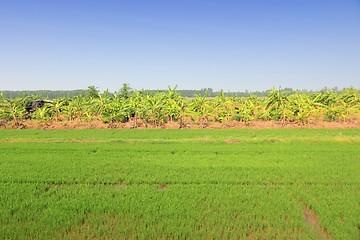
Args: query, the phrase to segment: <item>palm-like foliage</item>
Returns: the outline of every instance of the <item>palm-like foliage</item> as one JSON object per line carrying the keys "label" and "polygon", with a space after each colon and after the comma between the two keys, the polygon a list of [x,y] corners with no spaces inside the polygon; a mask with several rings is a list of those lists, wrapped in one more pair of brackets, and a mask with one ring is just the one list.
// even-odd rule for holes
{"label": "palm-like foliage", "polygon": [[209,120],[209,117],[213,115],[213,110],[211,106],[210,101],[207,97],[207,90],[202,97],[201,95],[195,94],[195,98],[191,101],[189,105],[189,109],[188,109],[190,113],[196,120],[198,122],[204,127],[206,127]]}
{"label": "palm-like foliage", "polygon": [[250,124],[248,123],[253,120],[255,115],[255,106],[254,102],[251,97],[249,97],[238,107],[235,108],[235,114],[234,118],[239,121],[241,121],[245,123],[246,125]]}
{"label": "palm-like foliage", "polygon": [[307,124],[310,120],[311,116],[317,116],[320,110],[324,105],[315,101],[321,96],[319,95],[313,99],[308,95],[304,93],[302,94],[298,92],[296,92],[292,97],[290,102],[291,104],[291,110],[293,114],[292,119],[292,120],[297,121],[302,124]]}
{"label": "palm-like foliage", "polygon": [[76,119],[83,119],[84,116],[86,116],[88,119],[90,114],[86,114],[89,113],[83,110],[91,108],[90,107],[85,101],[83,96],[79,95],[80,96],[76,96],[68,103],[69,104],[64,106],[63,111],[67,119],[67,120],[72,121]]}
{"label": "palm-like foliage", "polygon": [[27,102],[28,98],[26,97],[24,98],[16,98],[12,100],[5,99],[4,103],[2,104],[3,106],[2,114],[5,118],[7,120],[12,121],[12,125],[13,127],[17,127],[22,125],[22,121],[26,115],[25,106]]}
{"label": "palm-like foliage", "polygon": [[293,113],[291,112],[289,100],[288,97],[279,89],[276,91],[274,88],[271,92],[270,95],[267,100],[266,109],[270,111],[270,115],[273,119],[278,120],[279,120],[284,124],[289,118]]}
{"label": "palm-like foliage", "polygon": [[235,107],[234,104],[233,99],[229,97],[226,97],[223,91],[221,91],[218,96],[216,96],[213,100],[211,105],[213,110],[213,115],[216,121],[223,123],[229,121],[234,113],[233,111]]}
{"label": "palm-like foliage", "polygon": [[315,93],[303,93],[297,92],[289,96],[280,89],[271,91],[267,99],[254,96],[245,98],[237,97],[228,97],[222,92],[214,98],[207,97],[207,92],[202,95],[196,95],[192,98],[187,99],[179,95],[175,88],[170,88],[165,92],[160,91],[152,95],[146,94],[144,90],[129,92],[129,86],[124,86],[120,92],[112,94],[108,90],[101,93],[94,87],[89,88],[85,96],[79,95],[72,98],[66,97],[56,99],[51,103],[45,104],[45,106],[29,113],[24,110],[28,101],[43,99],[39,96],[31,96],[13,99],[9,99],[0,94],[0,126],[10,125],[17,127],[21,126],[23,121],[29,119],[35,119],[42,122],[51,121],[61,122],[78,120],[83,121],[101,120],[106,123],[123,123],[131,121],[133,127],[137,127],[141,122],[155,126],[162,126],[168,122],[178,122],[181,128],[190,119],[203,127],[207,126],[208,122],[214,120],[225,124],[233,118],[248,124],[255,119],[280,121],[284,124],[291,121],[303,124],[319,121],[350,121],[360,118],[360,102],[359,91],[353,88],[344,90],[340,93],[329,90]]}

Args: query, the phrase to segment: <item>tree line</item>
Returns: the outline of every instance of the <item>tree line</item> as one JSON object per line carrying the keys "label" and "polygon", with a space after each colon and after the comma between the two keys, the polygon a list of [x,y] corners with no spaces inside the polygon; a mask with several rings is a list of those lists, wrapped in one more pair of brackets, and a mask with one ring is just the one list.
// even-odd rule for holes
{"label": "tree line", "polygon": [[[0,90],[0,91],[5,97],[13,99],[15,98],[29,96],[33,95],[35,96],[39,96],[43,98],[47,98],[54,99],[62,97],[74,97],[80,95],[85,96],[88,89],[78,89],[76,90],[21,90],[17,91],[7,90]],[[196,95],[204,95],[206,91],[208,97],[215,97],[223,92],[225,96],[229,96],[246,97],[251,96],[266,97],[270,95],[271,89],[263,91],[247,91],[249,90],[241,91],[225,91],[221,90],[219,91],[215,91],[211,88],[204,88],[197,90],[180,90],[176,89],[176,92],[183,97],[193,97]],[[294,90],[291,88],[284,88],[280,90],[287,95],[292,94],[296,92],[308,93],[317,92],[311,90],[309,91],[305,89],[301,90]],[[153,95],[160,91],[164,92],[168,91],[163,89],[153,90],[148,90],[139,90],[149,94]],[[340,93],[342,91],[337,88],[329,89],[324,87],[321,91],[323,92],[329,90]],[[128,84],[123,84],[128,87],[129,93],[133,91]],[[92,86],[87,87],[90,88],[97,88]]]}

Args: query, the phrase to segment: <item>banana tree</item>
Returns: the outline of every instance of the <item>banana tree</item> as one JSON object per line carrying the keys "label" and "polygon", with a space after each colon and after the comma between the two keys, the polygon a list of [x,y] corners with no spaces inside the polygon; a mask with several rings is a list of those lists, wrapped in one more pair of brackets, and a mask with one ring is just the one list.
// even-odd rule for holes
{"label": "banana tree", "polygon": [[53,117],[54,117],[56,122],[63,120],[60,118],[62,117],[65,106],[68,105],[69,99],[70,98],[65,97],[61,97],[56,99],[55,100],[50,106],[53,113]]}
{"label": "banana tree", "polygon": [[145,120],[145,122],[150,123],[151,123],[155,126],[159,126],[164,124],[167,120],[165,111],[164,110],[164,93],[162,92],[158,92],[153,96],[147,95],[146,98],[145,106],[143,109],[142,116],[144,116]]}
{"label": "banana tree", "polygon": [[5,120],[6,121],[12,121],[12,127],[24,127],[23,123],[21,122],[23,121],[26,114],[25,107],[26,101],[27,103],[27,98],[17,98],[10,100],[3,98],[2,107],[2,111],[1,109],[0,113]]}
{"label": "banana tree", "polygon": [[[167,93],[164,96],[163,100],[164,106],[164,110],[167,117],[167,120],[171,122],[179,120],[181,112],[183,112],[185,106],[183,98],[176,92],[176,86],[172,89],[169,85]],[[180,122],[182,121],[181,119]]]}
{"label": "banana tree", "polygon": [[129,95],[128,101],[130,113],[129,119],[133,120],[132,121],[132,126],[136,128],[137,126],[138,128],[138,120],[141,119],[142,114],[143,110],[145,107],[145,102],[144,104],[145,96],[146,96],[143,90],[142,91],[138,91],[134,90],[130,96]]}
{"label": "banana tree", "polygon": [[1,93],[0,94],[0,117],[1,125],[5,126],[7,121],[9,120],[10,116],[10,103],[8,99]]}
{"label": "banana tree", "polygon": [[86,107],[86,106],[83,96],[79,95],[71,99],[68,104],[64,106],[64,113],[69,121],[72,121],[76,119],[82,119],[83,117],[84,116],[89,117],[91,116],[89,112],[88,111],[84,111]]}
{"label": "banana tree", "polygon": [[301,93],[297,92],[295,94],[290,100],[292,112],[294,113],[293,118],[293,120],[300,122],[302,124],[307,124],[309,121],[311,115],[314,110],[314,105],[308,95],[304,94],[299,94]]}
{"label": "banana tree", "polygon": [[206,90],[203,96],[196,94],[195,93],[195,98],[191,100],[190,104],[189,105],[189,111],[203,127],[207,127],[207,124],[209,120],[209,117],[213,115],[212,108],[212,107],[208,98],[207,97],[207,92]]}
{"label": "banana tree", "polygon": [[107,123],[114,122],[119,122],[123,123],[128,121],[130,113],[129,114],[130,107],[128,101],[124,98],[115,98],[108,104],[106,104],[102,110],[101,118],[103,122]]}
{"label": "banana tree", "polygon": [[359,95],[359,91],[353,88],[349,88],[342,91],[342,92],[339,96],[339,102],[338,106],[340,111],[339,114],[341,118],[344,122],[348,121],[350,116],[359,113],[360,99]]}
{"label": "banana tree", "polygon": [[270,110],[270,114],[274,119],[279,120],[284,124],[285,124],[285,122],[289,120],[290,116],[294,115],[291,111],[289,102],[288,97],[279,89],[276,91],[274,88],[271,92],[267,100],[266,109],[266,110]]}
{"label": "banana tree", "polygon": [[225,96],[224,92],[222,91],[221,91],[218,96],[215,97],[212,102],[213,115],[216,121],[220,122],[221,123],[227,122],[231,117],[233,115],[234,103],[231,98]]}
{"label": "banana tree", "polygon": [[51,120],[53,111],[52,110],[51,106],[47,105],[43,105],[45,106],[38,108],[34,111],[32,115],[35,119],[39,121],[44,122]]}
{"label": "banana tree", "polygon": [[255,107],[254,103],[250,97],[247,99],[246,99],[244,103],[238,107],[235,107],[234,113],[235,112],[234,118],[238,121],[244,122],[246,124],[244,125],[249,125],[250,121],[254,120],[254,115]]}

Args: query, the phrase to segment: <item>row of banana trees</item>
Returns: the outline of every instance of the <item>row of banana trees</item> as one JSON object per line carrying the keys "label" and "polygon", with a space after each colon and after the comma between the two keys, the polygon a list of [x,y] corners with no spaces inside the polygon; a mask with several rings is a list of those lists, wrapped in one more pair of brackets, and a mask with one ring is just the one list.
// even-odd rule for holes
{"label": "row of banana trees", "polygon": [[119,93],[111,93],[107,91],[101,93],[93,87],[89,87],[87,94],[73,97],[63,97],[54,99],[52,103],[48,103],[32,112],[27,112],[25,108],[29,101],[42,99],[40,96],[25,96],[21,98],[9,99],[0,94],[0,124],[4,126],[17,126],[29,119],[36,120],[40,122],[64,122],[78,120],[87,122],[97,120],[107,123],[122,123],[131,122],[132,126],[136,127],[140,124],[151,124],[155,126],[160,126],[168,122],[177,122],[181,128],[188,123],[199,124],[206,127],[208,123],[214,121],[226,124],[234,120],[243,122],[247,124],[254,120],[269,120],[278,121],[284,124],[291,122],[297,122],[301,124],[306,124],[310,122],[327,121],[351,121],[360,118],[360,104],[359,91],[353,88],[345,89],[340,93],[328,90],[329,91],[306,94],[298,92],[289,96],[280,89],[273,89],[267,98],[253,96],[247,97],[226,97],[223,92],[213,98],[209,98],[206,93],[202,95],[196,95],[192,98],[185,98],[178,94],[175,88],[170,88],[166,91],[160,91],[153,95],[147,94],[143,91],[123,91]]}

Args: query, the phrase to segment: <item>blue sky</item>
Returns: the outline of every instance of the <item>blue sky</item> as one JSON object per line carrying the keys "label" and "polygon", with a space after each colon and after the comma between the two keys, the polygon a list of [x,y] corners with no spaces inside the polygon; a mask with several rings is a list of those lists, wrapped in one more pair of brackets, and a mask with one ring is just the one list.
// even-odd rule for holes
{"label": "blue sky", "polygon": [[71,89],[85,89],[92,84],[102,90],[117,91],[125,82],[135,89],[163,89],[177,85],[179,89],[191,89],[210,88],[227,91],[264,90],[279,86],[300,89],[316,90],[325,87],[352,87],[360,88],[360,0],[180,0],[120,0],[116,1],[36,0],[18,0],[14,1],[0,1],[0,90]]}

